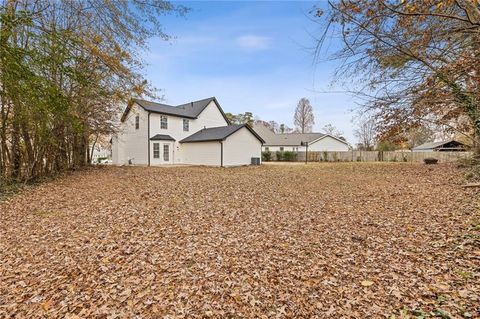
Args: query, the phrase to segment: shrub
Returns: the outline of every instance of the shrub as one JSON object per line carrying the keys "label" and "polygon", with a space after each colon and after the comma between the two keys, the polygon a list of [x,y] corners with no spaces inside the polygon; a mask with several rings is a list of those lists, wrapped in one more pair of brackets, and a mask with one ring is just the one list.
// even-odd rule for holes
{"label": "shrub", "polygon": [[465,177],[468,181],[472,182],[476,182],[480,181],[480,159],[478,159],[474,157],[470,157],[466,158],[460,159],[458,161],[458,166],[464,170],[465,172]]}
{"label": "shrub", "polygon": [[438,159],[434,158],[425,158],[424,161],[424,163],[428,165],[431,164],[436,164],[438,163]]}
{"label": "shrub", "polygon": [[297,157],[297,154],[295,152],[291,151],[286,151],[284,152],[283,153],[283,160],[286,161],[295,161]]}
{"label": "shrub", "polygon": [[268,150],[262,152],[262,161],[271,161],[272,159],[272,153]]}
{"label": "shrub", "polygon": [[285,152],[281,151],[277,151],[276,154],[276,160],[278,161],[282,161],[283,159],[283,153]]}
{"label": "shrub", "polygon": [[337,153],[333,153],[333,161],[336,162],[338,161],[338,157]]}

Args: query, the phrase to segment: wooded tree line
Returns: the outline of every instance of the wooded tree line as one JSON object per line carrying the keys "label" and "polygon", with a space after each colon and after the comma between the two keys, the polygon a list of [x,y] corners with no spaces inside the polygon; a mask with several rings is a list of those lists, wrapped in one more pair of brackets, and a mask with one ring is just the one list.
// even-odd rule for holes
{"label": "wooded tree line", "polygon": [[142,61],[138,53],[146,47],[146,40],[157,35],[166,40],[169,36],[164,33],[158,20],[159,16],[166,13],[183,14],[188,10],[165,1],[143,1],[89,0],[79,1],[57,0],[0,0],[0,178],[5,181],[13,180],[24,181],[55,174],[64,170],[83,166],[89,163],[89,148],[98,136],[114,131],[114,117],[121,102],[125,101],[133,94],[152,93],[152,89],[142,76]]}
{"label": "wooded tree line", "polygon": [[342,0],[328,2],[328,11],[317,8],[314,14],[325,24],[324,32],[318,37],[317,56],[324,56],[325,43],[329,39],[343,39],[343,47],[332,55],[343,62],[336,72],[337,78],[351,85],[351,91],[364,100],[364,112],[372,114],[380,139],[409,136],[406,132],[429,123],[445,127],[452,131],[468,137],[477,152],[480,152],[480,2],[476,0]]}

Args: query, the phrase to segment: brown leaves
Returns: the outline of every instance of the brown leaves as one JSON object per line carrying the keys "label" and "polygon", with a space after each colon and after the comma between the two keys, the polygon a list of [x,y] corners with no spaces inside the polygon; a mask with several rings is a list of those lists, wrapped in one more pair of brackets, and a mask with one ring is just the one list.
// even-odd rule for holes
{"label": "brown leaves", "polygon": [[[161,168],[115,167],[78,173],[25,191],[0,204],[0,317],[39,317],[44,316],[73,318],[96,317],[161,317],[183,318],[258,317],[263,318],[306,317],[386,317],[404,308],[434,311],[439,308],[456,316],[461,310],[473,314],[479,293],[477,256],[473,239],[477,230],[471,223],[475,190],[460,188],[461,182],[454,167],[438,165],[430,170],[421,165],[336,163],[326,164],[269,166],[226,169],[190,167]],[[37,212],[61,212],[61,214],[41,214]],[[468,229],[473,233],[463,236]]]}
{"label": "brown leaves", "polygon": [[361,285],[365,287],[369,287],[373,285],[374,283],[373,281],[367,280],[363,280],[361,283]]}

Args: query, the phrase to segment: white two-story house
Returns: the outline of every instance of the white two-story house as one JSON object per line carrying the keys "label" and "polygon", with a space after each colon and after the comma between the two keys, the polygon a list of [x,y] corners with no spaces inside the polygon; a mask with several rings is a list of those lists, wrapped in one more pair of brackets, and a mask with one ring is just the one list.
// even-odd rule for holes
{"label": "white two-story house", "polygon": [[121,165],[129,164],[143,165],[184,164],[218,166],[234,166],[251,164],[253,158],[261,158],[261,148],[264,141],[254,130],[247,125],[230,125],[217,99],[213,97],[176,106],[167,105],[138,99],[134,99],[129,103],[122,116],[119,132],[112,139],[112,159],[114,164]]}

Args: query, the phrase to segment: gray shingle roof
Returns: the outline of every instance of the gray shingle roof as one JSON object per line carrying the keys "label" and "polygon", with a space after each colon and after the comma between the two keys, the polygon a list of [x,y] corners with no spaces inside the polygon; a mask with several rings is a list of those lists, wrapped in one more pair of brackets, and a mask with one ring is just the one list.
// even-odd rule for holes
{"label": "gray shingle roof", "polygon": [[301,146],[301,142],[311,142],[325,136],[327,134],[319,133],[297,133],[275,134],[265,126],[261,124],[254,124],[253,128],[265,141],[264,146]]}
{"label": "gray shingle roof", "polygon": [[413,150],[422,150],[435,149],[447,144],[451,143],[460,146],[460,147],[465,145],[464,144],[460,142],[453,140],[445,140],[447,141],[431,142],[425,143],[416,147],[413,148]]}
{"label": "gray shingle roof", "polygon": [[[208,98],[188,103],[175,106],[154,102],[144,100],[140,99],[133,99],[131,100],[141,106],[145,110],[150,112],[193,119],[196,119],[201,112],[207,107],[210,102],[214,101],[225,120],[229,123],[227,118],[215,97]],[[130,107],[127,107],[122,117],[122,121],[125,119],[130,110]]]}
{"label": "gray shingle roof", "polygon": [[156,134],[156,135],[150,138],[150,140],[166,140],[175,141],[175,139],[169,135],[160,134]]}
{"label": "gray shingle roof", "polygon": [[247,125],[243,124],[239,125],[238,124],[232,125],[218,127],[206,128],[199,131],[191,135],[180,141],[180,143],[202,142],[211,141],[218,141],[225,140],[229,136],[244,127],[248,129],[253,134],[263,143],[263,139],[252,129]]}
{"label": "gray shingle roof", "polygon": [[138,99],[134,99],[135,102],[141,106],[146,110],[152,112],[189,118],[193,119],[197,117],[214,98],[209,98],[185,104],[174,106],[149,101]]}

